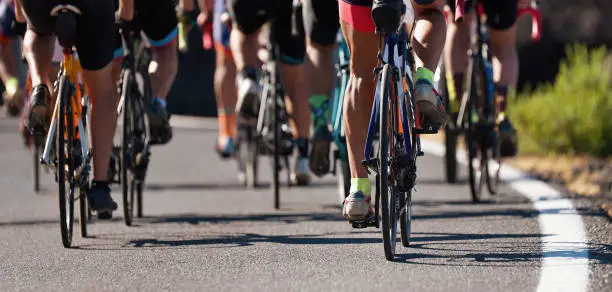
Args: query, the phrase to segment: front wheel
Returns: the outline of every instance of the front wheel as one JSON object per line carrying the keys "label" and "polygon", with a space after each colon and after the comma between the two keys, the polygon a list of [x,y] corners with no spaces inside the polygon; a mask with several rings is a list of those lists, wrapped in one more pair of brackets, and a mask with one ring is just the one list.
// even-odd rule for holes
{"label": "front wheel", "polygon": [[129,69],[122,71],[121,84],[121,97],[123,101],[123,107],[121,113],[122,126],[121,137],[121,148],[120,167],[121,177],[120,179],[122,191],[123,205],[124,221],[127,226],[131,226],[133,219],[134,191],[133,193],[134,179],[132,174],[135,157],[135,144],[136,136],[134,132],[134,116],[133,91],[132,87],[134,80],[133,72]]}
{"label": "front wheel", "polygon": [[74,141],[74,128],[73,117],[70,105],[71,96],[70,85],[66,76],[61,76],[59,83],[59,102],[57,119],[58,123],[56,135],[57,159],[57,166],[56,171],[58,187],[60,214],[60,226],[62,242],[63,246],[67,248],[71,246],[73,232],[74,216],[74,195],[76,184],[73,179],[74,167],[75,162],[73,152],[72,141]]}
{"label": "front wheel", "polygon": [[457,135],[454,131],[447,126],[444,132],[445,142],[445,158],[446,178],[448,183],[455,183],[457,179],[457,164],[456,155]]}

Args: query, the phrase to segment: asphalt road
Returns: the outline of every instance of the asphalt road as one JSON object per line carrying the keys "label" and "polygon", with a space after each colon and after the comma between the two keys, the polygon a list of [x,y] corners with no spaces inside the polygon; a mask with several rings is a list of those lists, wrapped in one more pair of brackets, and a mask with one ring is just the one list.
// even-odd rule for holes
{"label": "asphalt road", "polygon": [[[343,219],[336,198],[335,178],[331,176],[314,180],[312,186],[284,188],[281,194],[281,210],[274,210],[271,188],[265,186],[257,190],[246,190],[237,183],[235,162],[219,160],[213,150],[216,133],[213,120],[195,121],[175,117],[175,138],[170,144],[154,149],[145,194],[145,218],[139,219],[133,228],[125,226],[118,211],[112,221],[97,221],[90,225],[91,238],[84,238],[76,231],[73,244],[76,248],[66,249],[61,246],[55,185],[49,175],[44,176],[42,193],[33,193],[31,153],[23,147],[16,130],[17,121],[1,116],[0,127],[0,291],[166,291],[356,291],[401,289],[411,291],[533,291],[537,289],[544,271],[542,241],[548,234],[542,234],[539,213],[528,199],[505,186],[498,197],[477,205],[471,204],[467,184],[447,185],[442,179],[442,159],[428,154],[418,162],[419,176],[414,201],[413,245],[409,248],[398,247],[399,256],[395,263],[384,260],[381,234],[374,228],[354,230]],[[588,285],[581,291],[612,291],[612,223],[586,200],[572,199],[584,223],[589,260]],[[576,253],[563,250],[560,267]],[[265,163],[261,173],[269,174],[269,165]],[[120,202],[120,193],[115,187],[114,196]],[[270,176],[264,175],[261,182],[268,183]]]}

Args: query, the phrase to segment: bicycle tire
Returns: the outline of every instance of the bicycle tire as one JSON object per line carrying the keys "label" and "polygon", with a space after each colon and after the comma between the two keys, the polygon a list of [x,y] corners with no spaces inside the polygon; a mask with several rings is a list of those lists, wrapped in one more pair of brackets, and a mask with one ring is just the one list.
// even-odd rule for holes
{"label": "bicycle tire", "polygon": [[338,159],[338,163],[340,164],[340,174],[337,179],[339,202],[343,206],[344,202],[350,191],[350,179],[351,181],[350,165],[348,161],[344,159]]}
{"label": "bicycle tire", "polygon": [[40,155],[42,151],[41,146],[37,138],[38,137],[33,137],[32,136],[34,145],[33,158],[33,163],[34,171],[33,182],[34,190],[36,193],[40,192]]}
{"label": "bicycle tire", "polygon": [[[455,130],[458,127],[449,125],[454,122],[452,118],[446,126],[444,131],[445,149],[445,153],[444,157],[445,165],[445,172],[447,183],[451,184],[456,183],[457,177],[457,167],[458,165],[456,157],[457,134]],[[448,115],[452,117],[452,111],[447,88],[447,82],[443,60],[441,63],[441,68],[440,79],[438,83],[438,92],[442,93],[444,98],[445,108]]]}
{"label": "bicycle tire", "polygon": [[394,260],[395,254],[396,238],[397,232],[396,227],[397,219],[395,215],[395,211],[393,183],[389,181],[389,153],[393,150],[389,140],[389,112],[394,110],[390,108],[390,92],[391,78],[389,70],[390,66],[386,63],[382,70],[380,81],[381,91],[380,89],[379,126],[380,141],[378,151],[378,173],[380,177],[378,188],[381,196],[382,226],[384,250],[386,259],[390,261]]}
{"label": "bicycle tire", "polygon": [[402,211],[400,217],[400,232],[402,244],[405,247],[409,247],[410,243],[411,228],[412,218],[411,206],[412,202],[412,191],[403,193],[402,200],[401,204],[406,206]]}
{"label": "bicycle tire", "polygon": [[130,140],[134,139],[133,103],[132,97],[134,77],[131,69],[123,69],[121,76],[121,97],[123,100],[123,105],[120,117],[122,121],[121,140],[121,157],[120,162],[121,180],[120,178],[122,193],[123,205],[124,221],[127,226],[131,226],[133,221],[133,207],[134,202],[133,189],[133,175],[131,175],[132,168],[134,164],[134,142]]}
{"label": "bicycle tire", "polygon": [[140,182],[136,185],[136,199],[137,213],[137,217],[139,218],[143,218],[143,184],[144,183]]}
{"label": "bicycle tire", "polygon": [[59,82],[58,109],[57,123],[58,125],[56,134],[57,160],[58,161],[56,170],[57,176],[60,213],[60,227],[62,243],[65,248],[70,248],[72,240],[74,217],[74,209],[73,190],[66,190],[66,182],[70,183],[73,171],[71,163],[72,145],[73,123],[73,118],[70,106],[70,101],[71,97],[69,84],[66,75],[61,75]]}
{"label": "bicycle tire", "polygon": [[[466,135],[466,146],[468,149],[468,160],[467,162],[469,175],[470,191],[473,203],[478,203],[482,201],[482,188],[487,174],[483,171],[483,167],[487,167],[482,163],[486,163],[486,150],[484,154],[482,150],[483,145],[481,132],[482,128],[479,121],[475,122],[471,116],[475,113],[479,113],[478,103],[479,99],[478,87],[482,85],[482,78],[478,81],[478,74],[482,72],[481,67],[481,63],[476,58],[471,65],[472,67],[469,88],[468,113],[467,111],[468,129]],[[475,165],[475,160],[478,159],[478,165]]]}
{"label": "bicycle tire", "polygon": [[87,190],[83,189],[80,190],[79,199],[79,214],[80,216],[79,221],[80,225],[81,237],[85,237],[84,238],[88,237],[88,235],[87,224],[89,220],[88,216],[89,210],[87,195]]}
{"label": "bicycle tire", "polygon": [[255,130],[253,126],[249,125],[241,125],[239,131],[239,138],[237,150],[237,156],[239,167],[243,173],[244,177],[244,186],[251,189],[257,188],[258,178],[258,164],[259,142],[254,133]]}

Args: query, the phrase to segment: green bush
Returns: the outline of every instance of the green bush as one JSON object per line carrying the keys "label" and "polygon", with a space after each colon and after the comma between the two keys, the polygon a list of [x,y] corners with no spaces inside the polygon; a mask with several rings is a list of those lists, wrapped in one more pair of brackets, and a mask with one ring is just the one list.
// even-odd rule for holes
{"label": "green bush", "polygon": [[515,125],[519,134],[521,152],[526,153],[548,154],[552,153],[563,154],[588,154],[601,157],[612,155],[612,95],[611,68],[605,47],[589,50],[585,45],[576,45],[567,47],[567,59],[562,62],[554,84],[548,84],[537,87],[535,91],[511,100],[508,114]]}

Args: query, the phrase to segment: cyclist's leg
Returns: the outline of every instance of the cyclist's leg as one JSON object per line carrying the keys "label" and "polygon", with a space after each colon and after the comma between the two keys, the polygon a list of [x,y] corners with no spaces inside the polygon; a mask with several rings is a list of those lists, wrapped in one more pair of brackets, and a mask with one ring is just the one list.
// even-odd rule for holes
{"label": "cyclist's leg", "polygon": [[[461,100],[463,89],[463,81],[464,75],[468,62],[468,57],[467,52],[470,45],[470,25],[473,19],[474,11],[466,11],[464,15],[464,21],[459,24],[455,23],[452,15],[447,23],[446,45],[444,49],[445,69],[447,81],[453,81],[447,83],[447,89],[449,97],[451,109],[453,113],[459,112],[459,104]],[[450,8],[451,16],[454,12],[454,0],[447,1]]]}
{"label": "cyclist's leg", "polygon": [[516,27],[515,23],[517,18],[517,0],[497,0],[493,1],[484,1],[483,3],[487,16],[487,24],[489,28],[490,41],[493,54],[494,78],[496,95],[497,100],[501,102],[500,106],[501,112],[499,117],[500,119],[501,153],[502,156],[513,156],[517,153],[516,136],[516,132],[512,126],[509,119],[504,115],[505,107],[505,100],[509,89],[513,89],[516,85],[518,77],[518,68],[519,64],[516,46]]}
{"label": "cyclist's leg", "polygon": [[379,38],[374,32],[374,24],[371,18],[371,9],[372,1],[350,1],[356,4],[350,4],[345,0],[339,0],[341,27],[350,52],[350,76],[345,94],[344,117],[348,154],[351,172],[351,182],[350,193],[345,202],[343,209],[343,215],[349,219],[354,220],[362,219],[371,212],[370,201],[371,187],[367,171],[361,164],[369,121],[375,85],[373,69],[377,66],[377,57]]}
{"label": "cyclist's leg", "polygon": [[117,205],[110,196],[110,190],[107,177],[117,116],[116,106],[117,96],[116,80],[112,75],[112,60],[116,33],[114,21],[114,4],[109,1],[86,1],[79,7],[83,13],[78,24],[76,46],[83,71],[83,78],[92,102],[91,113],[91,133],[94,171],[92,184],[89,196],[92,209],[99,212],[116,210]]}
{"label": "cyclist's leg", "polygon": [[213,17],[213,38],[215,43],[216,61],[214,76],[214,86],[217,105],[219,129],[217,144],[217,149],[221,156],[227,157],[234,151],[234,142],[236,135],[236,125],[235,108],[237,92],[235,83],[236,75],[236,68],[229,44],[230,32],[230,28],[223,24],[221,18],[226,11],[225,0],[216,0]]}
{"label": "cyclist's leg", "polygon": [[143,25],[143,30],[147,36],[153,49],[153,57],[152,66],[150,67],[153,102],[150,106],[148,111],[151,125],[160,140],[161,143],[166,143],[171,139],[172,135],[171,129],[168,120],[168,115],[166,109],[167,104],[166,99],[176,76],[178,68],[177,41],[178,30],[177,25],[178,23],[175,10],[174,5],[172,0],[136,0],[136,15]]}
{"label": "cyclist's leg", "polygon": [[279,46],[281,64],[281,78],[285,94],[285,99],[292,129],[298,153],[292,175],[292,180],[299,184],[307,184],[310,180],[310,172],[308,164],[310,125],[310,116],[308,102],[307,84],[305,74],[303,62],[305,53],[305,42],[303,29],[302,15],[299,9],[294,9],[293,4],[291,0],[282,0],[277,3],[277,9],[275,13],[276,20],[274,24],[271,28],[271,33],[274,34]]}
{"label": "cyclist's leg", "polygon": [[58,1],[44,1],[22,0],[22,7],[24,12],[28,17],[28,29],[24,37],[23,47],[25,57],[29,65],[29,69],[32,85],[32,91],[29,100],[28,130],[40,135],[44,134],[49,114],[47,107],[51,100],[51,95],[49,90],[52,86],[49,77],[49,73],[54,50],[55,37],[53,36],[55,25],[53,18],[49,14],[52,8],[60,2]]}
{"label": "cyclist's leg", "polygon": [[339,25],[338,5],[335,1],[323,0],[304,0],[303,5],[303,15],[307,46],[306,50],[309,60],[306,64],[307,79],[309,83],[310,93],[309,101],[314,134],[310,158],[310,168],[316,175],[325,175],[329,170],[330,165],[329,156],[329,147],[331,140],[331,134],[328,128],[329,110],[329,96],[336,80],[334,64],[334,52]]}
{"label": "cyclist's leg", "polygon": [[441,99],[434,88],[433,81],[433,73],[436,69],[444,44],[446,26],[443,11],[445,0],[412,0],[416,21],[414,28],[414,34],[412,42],[417,58],[416,62],[417,70],[415,78],[415,98],[425,122],[430,122],[436,125],[442,125],[446,122],[447,116]]}
{"label": "cyclist's leg", "polygon": [[259,60],[257,54],[259,47],[258,32],[263,24],[268,20],[271,1],[263,0],[228,0],[227,7],[232,19],[232,30],[230,38],[230,44],[237,71],[236,81],[238,88],[236,111],[242,115],[249,116],[255,116],[257,112],[256,105],[261,92],[261,88],[258,83]]}

